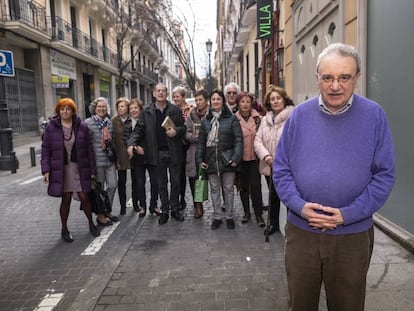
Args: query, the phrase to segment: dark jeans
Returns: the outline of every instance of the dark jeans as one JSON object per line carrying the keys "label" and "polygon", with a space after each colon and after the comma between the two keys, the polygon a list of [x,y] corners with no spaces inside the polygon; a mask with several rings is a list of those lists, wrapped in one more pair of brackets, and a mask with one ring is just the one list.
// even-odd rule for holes
{"label": "dark jeans", "polygon": [[272,176],[265,176],[266,180],[269,190],[269,224],[271,225],[275,225],[279,230],[279,224],[280,204],[280,200],[274,186]]}
{"label": "dark jeans", "polygon": [[152,208],[156,208],[158,199],[158,171],[156,166],[142,164],[144,165],[135,165],[132,170],[133,174],[132,180],[133,188],[133,196],[132,196],[134,207],[137,207],[138,202],[140,203],[141,207],[146,208],[146,192],[145,188],[146,178],[146,170],[149,174],[150,184],[150,193],[151,191],[150,205],[148,205]]}
{"label": "dark jeans", "polygon": [[296,311],[317,311],[318,309],[321,286],[323,282],[325,288],[328,310],[341,311],[363,311],[365,302],[366,278],[372,253],[374,240],[374,232],[373,227],[366,231],[360,233],[341,235],[335,235],[311,232],[303,230],[293,225],[288,222],[286,226],[285,251],[285,264],[289,294],[289,310]]}
{"label": "dark jeans", "polygon": [[250,212],[250,207],[249,196],[252,200],[252,205],[256,216],[262,215],[263,209],[262,195],[261,186],[261,176],[259,172],[258,163],[255,159],[252,161],[242,161],[241,163],[239,176],[240,178],[240,195],[244,210]]}
{"label": "dark jeans", "polygon": [[[159,152],[158,179],[159,192],[161,201],[161,209],[163,213],[169,213],[169,211],[173,212],[178,211],[180,207],[180,203],[179,198],[181,187],[181,163],[176,164],[172,164],[168,152],[162,151],[164,152]],[[169,194],[168,187],[168,180],[170,183],[170,192]]]}

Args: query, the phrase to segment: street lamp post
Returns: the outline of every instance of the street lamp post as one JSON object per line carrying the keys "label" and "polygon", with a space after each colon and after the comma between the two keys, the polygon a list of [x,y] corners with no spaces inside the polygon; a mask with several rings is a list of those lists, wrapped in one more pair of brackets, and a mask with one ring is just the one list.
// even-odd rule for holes
{"label": "street lamp post", "polygon": [[210,60],[212,48],[213,43],[209,38],[206,42],[206,48],[208,55],[209,64],[208,79],[208,93],[210,93],[212,92],[211,75],[211,58]]}

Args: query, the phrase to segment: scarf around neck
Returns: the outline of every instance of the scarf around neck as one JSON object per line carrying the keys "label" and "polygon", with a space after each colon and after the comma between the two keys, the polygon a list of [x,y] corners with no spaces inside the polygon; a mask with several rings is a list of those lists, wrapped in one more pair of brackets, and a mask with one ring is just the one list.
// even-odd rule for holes
{"label": "scarf around neck", "polygon": [[103,119],[101,119],[96,115],[93,116],[93,117],[98,128],[101,132],[102,133],[101,142],[101,146],[103,150],[106,150],[107,146],[107,142],[111,140],[111,136],[108,129],[108,122],[107,118]]}
{"label": "scarf around neck", "polygon": [[219,119],[222,113],[222,110],[218,111],[220,112],[212,111],[213,119],[210,121],[211,127],[209,134],[208,134],[206,146],[209,147],[218,145],[219,122]]}

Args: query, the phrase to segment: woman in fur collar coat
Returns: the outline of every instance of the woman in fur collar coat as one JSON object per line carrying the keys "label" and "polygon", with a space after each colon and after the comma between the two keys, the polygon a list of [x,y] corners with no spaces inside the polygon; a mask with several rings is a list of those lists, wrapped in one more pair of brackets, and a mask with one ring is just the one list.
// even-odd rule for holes
{"label": "woman in fur collar coat", "polygon": [[264,105],[268,112],[263,118],[255,138],[254,145],[255,151],[260,161],[259,166],[260,173],[265,175],[269,188],[269,208],[270,218],[269,225],[265,230],[265,236],[273,234],[279,230],[279,222],[280,200],[275,190],[271,176],[272,176],[272,166],[274,159],[278,142],[281,136],[285,122],[294,108],[294,104],[283,88],[270,85],[266,96]]}

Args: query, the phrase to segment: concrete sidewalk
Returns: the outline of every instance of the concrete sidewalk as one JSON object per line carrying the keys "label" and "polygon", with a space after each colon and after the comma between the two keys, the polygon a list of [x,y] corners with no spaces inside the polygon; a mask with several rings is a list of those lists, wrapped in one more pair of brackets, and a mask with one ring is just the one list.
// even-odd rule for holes
{"label": "concrete sidewalk", "polygon": [[[35,166],[39,166],[39,172],[40,170],[40,164],[41,142],[41,136],[37,133],[32,133],[28,134],[14,135],[13,138],[13,150],[16,154],[16,157],[19,163],[19,166],[16,174],[22,174],[26,168],[32,167],[32,162],[31,147],[35,148],[34,149],[35,157]],[[0,170],[0,177],[8,176],[12,175],[11,170]]]}

